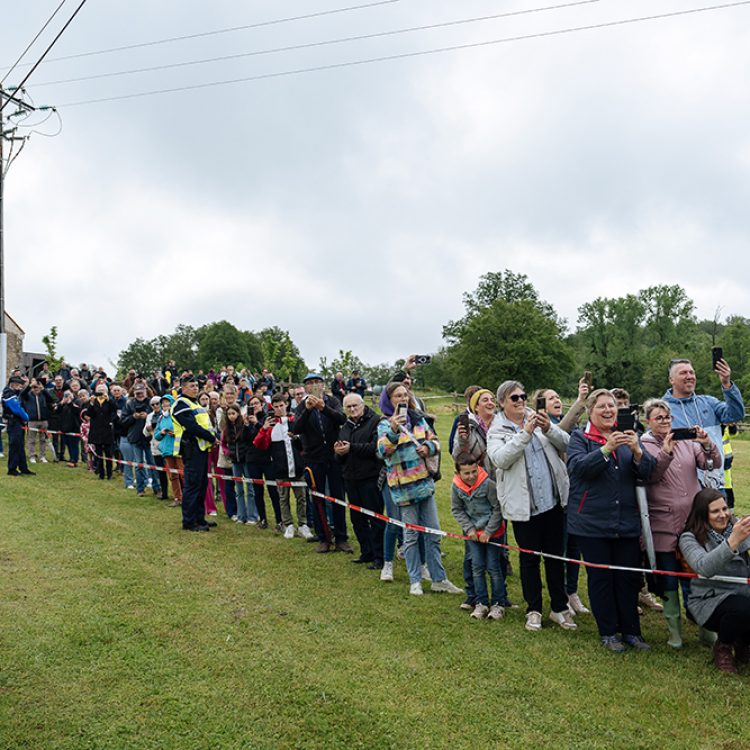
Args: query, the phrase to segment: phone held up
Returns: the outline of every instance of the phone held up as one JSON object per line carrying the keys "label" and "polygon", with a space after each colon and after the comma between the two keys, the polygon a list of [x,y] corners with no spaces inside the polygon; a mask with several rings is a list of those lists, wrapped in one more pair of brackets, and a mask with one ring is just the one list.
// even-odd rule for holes
{"label": "phone held up", "polygon": [[536,405],[535,409],[537,413],[544,413],[546,410],[546,398],[543,396],[538,396],[536,399]]}
{"label": "phone held up", "polygon": [[396,411],[395,413],[397,418],[403,418],[405,421],[407,414],[407,408],[408,408],[406,403],[401,403],[396,407]]}
{"label": "phone held up", "polygon": [[469,428],[469,417],[468,413],[463,413],[458,416],[458,425],[467,431]]}
{"label": "phone held up", "polygon": [[696,428],[676,428],[672,430],[672,437],[673,441],[677,441],[694,440],[697,438],[697,432]]}
{"label": "phone held up", "polygon": [[432,359],[432,355],[416,355],[414,360],[416,365],[426,365],[431,363]]}
{"label": "phone held up", "polygon": [[617,430],[621,432],[634,430],[635,426],[635,417],[632,407],[624,407],[617,410]]}
{"label": "phone held up", "polygon": [[712,347],[711,351],[712,355],[712,369],[716,370],[716,366],[719,361],[723,358],[723,351],[722,347]]}
{"label": "phone held up", "polygon": [[593,376],[592,372],[587,370],[588,371],[584,371],[583,380],[587,387],[591,390],[593,383]]}

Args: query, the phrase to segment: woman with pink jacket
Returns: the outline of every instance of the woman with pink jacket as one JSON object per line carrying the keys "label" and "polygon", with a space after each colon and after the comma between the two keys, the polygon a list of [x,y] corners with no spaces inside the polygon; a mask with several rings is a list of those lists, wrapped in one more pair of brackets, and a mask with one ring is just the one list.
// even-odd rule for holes
{"label": "woman with pink jacket", "polygon": [[[670,406],[662,399],[652,399],[643,404],[648,431],[642,438],[643,448],[657,460],[657,466],[647,485],[648,507],[658,569],[678,572],[682,569],[676,553],[679,535],[683,532],[695,496],[701,489],[698,472],[720,466],[723,459],[718,449],[705,431],[698,426],[692,439],[674,439]],[[676,649],[682,648],[681,619],[678,586],[680,579],[683,584],[683,596],[686,602],[689,590],[689,580],[670,576],[659,576],[659,581],[663,586],[664,614],[669,630],[668,645]]]}

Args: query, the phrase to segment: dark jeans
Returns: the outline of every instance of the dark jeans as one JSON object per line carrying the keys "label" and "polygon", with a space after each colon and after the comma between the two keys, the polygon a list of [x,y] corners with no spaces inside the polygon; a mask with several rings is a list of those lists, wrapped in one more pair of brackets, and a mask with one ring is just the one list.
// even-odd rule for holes
{"label": "dark jeans", "polygon": [[[532,517],[529,521],[521,522],[513,521],[513,530],[518,547],[562,556],[565,515],[560,505],[551,510]],[[527,612],[536,611],[542,613],[542,597],[541,560],[539,556],[520,552],[520,572],[523,596],[527,604]],[[564,565],[562,561],[544,558],[545,574],[552,612],[561,612],[566,610],[568,605],[564,582]]]}
{"label": "dark jeans", "polygon": [[[154,475],[158,476],[158,486],[154,483],[152,487],[154,494],[158,494],[159,487],[161,491],[160,497],[163,499],[168,499],[168,477],[166,471],[153,471]],[[160,455],[153,455],[154,464],[163,469],[165,468],[165,464],[164,457]]]}
{"label": "dark jeans", "polygon": [[62,461],[64,457],[65,449],[65,443],[64,436],[56,433],[51,436],[53,445],[54,454],[57,461]]}
{"label": "dark jeans", "polygon": [[[385,523],[381,520],[351,509],[350,516],[354,532],[359,543],[362,559],[383,561],[383,543]],[[359,481],[345,480],[346,491],[349,502],[372,511],[382,514],[384,507],[382,495],[378,488],[376,478]]]}
{"label": "dark jeans", "polygon": [[[321,542],[331,542],[332,538],[337,543],[347,541],[347,533],[345,508],[337,504],[332,504],[333,529],[329,528],[326,512],[327,501],[319,497],[313,497],[314,512],[313,517],[316,534]],[[309,464],[318,492],[326,494],[326,486],[328,495],[339,499],[344,499],[343,479],[340,466],[334,458]]]}
{"label": "dark jeans", "polygon": [[[580,546],[575,535],[568,533],[567,528],[567,513],[564,524],[564,556],[573,560],[581,560]],[[564,563],[565,569],[565,580],[566,594],[571,595],[577,593],[578,589],[578,582],[581,566],[574,563]]]}
{"label": "dark jeans", "polygon": [[713,612],[704,625],[706,629],[717,632],[718,636],[718,641],[724,644],[733,644],[740,639],[746,644],[750,644],[750,598],[739,594],[733,594],[722,601]]}
{"label": "dark jeans", "polygon": [[[608,570],[588,567],[587,572],[590,604],[601,636],[609,636],[619,634],[640,636],[641,632],[638,611],[638,594],[641,587],[641,574],[629,572]],[[641,564],[641,554],[639,538],[600,538],[579,536],[578,539],[585,562],[592,563],[639,568]]]}
{"label": "dark jeans", "polygon": [[[250,475],[252,479],[265,479],[271,481],[275,480],[274,470],[272,460],[264,462],[254,462],[248,463]],[[266,505],[264,499],[264,491],[267,487],[263,484],[253,484],[255,495],[255,501],[259,516],[262,521],[267,521]],[[269,486],[267,489],[273,507],[276,524],[281,523],[281,514],[278,490],[275,486]]]}
{"label": "dark jeans", "polygon": [[182,510],[182,517],[183,529],[205,523],[204,502],[208,484],[208,452],[195,449],[184,459],[184,480]]}
{"label": "dark jeans", "polygon": [[97,457],[96,462],[99,478],[104,480],[105,472],[108,479],[112,479],[113,463],[110,459],[113,457],[113,445],[111,444],[95,444],[94,449]]}
{"label": "dark jeans", "polygon": [[24,434],[22,426],[14,419],[9,419],[7,423],[8,445],[8,473],[24,472],[28,471],[28,467],[26,458]]}
{"label": "dark jeans", "polygon": [[71,435],[65,435],[64,438],[65,445],[68,451],[69,457],[69,461],[72,463],[78,463],[79,457],[80,440],[78,437]]}

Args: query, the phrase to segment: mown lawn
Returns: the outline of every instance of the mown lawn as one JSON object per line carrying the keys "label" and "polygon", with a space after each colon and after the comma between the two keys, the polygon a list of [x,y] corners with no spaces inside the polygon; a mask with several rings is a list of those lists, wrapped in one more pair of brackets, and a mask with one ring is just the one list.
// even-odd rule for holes
{"label": "mown lawn", "polygon": [[[686,649],[675,654],[665,645],[666,633],[659,615],[644,616],[644,634],[654,647],[650,654],[614,655],[599,648],[592,618],[578,616],[579,631],[568,634],[546,622],[542,633],[524,631],[523,609],[512,611],[503,622],[473,622],[457,608],[461,598],[435,594],[409,598],[404,563],[398,563],[395,584],[380,583],[377,574],[350,564],[348,555],[314,555],[313,546],[219,519],[219,528],[206,535],[181,532],[178,510],[124,490],[120,481],[101,483],[80,469],[37,465],[38,477],[8,479],[0,462],[0,505],[5,526],[0,542],[0,747],[15,750],[310,748],[556,747],[561,748],[749,748],[747,677],[720,677],[710,664],[710,651],[697,644],[696,629],[686,625]],[[735,475],[741,510],[750,511],[750,442],[735,441]],[[449,577],[461,582],[462,543],[444,541]],[[448,512],[449,480],[440,482],[439,501],[444,528],[457,530]],[[509,579],[511,598],[521,601],[519,580]],[[447,435],[448,414],[440,418],[442,435]]]}

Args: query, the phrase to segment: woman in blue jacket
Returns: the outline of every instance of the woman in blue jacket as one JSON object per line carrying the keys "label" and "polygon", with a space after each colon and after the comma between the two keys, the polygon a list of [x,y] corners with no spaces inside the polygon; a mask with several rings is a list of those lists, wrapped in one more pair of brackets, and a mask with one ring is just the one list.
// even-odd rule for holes
{"label": "woman in blue jacket", "polygon": [[[655,460],[642,448],[635,431],[617,431],[617,406],[614,396],[607,389],[598,389],[589,396],[587,402],[589,421],[583,430],[572,433],[567,452],[567,463],[570,480],[568,511],[568,531],[577,536],[584,560],[589,563],[638,568],[641,564],[640,536],[641,532],[640,517],[636,496],[636,479],[647,480],[655,466]],[[614,652],[626,651],[626,644],[638,650],[646,650],[650,647],[642,640],[637,606],[641,579],[639,573],[593,568],[588,568],[589,597],[603,646]]]}

